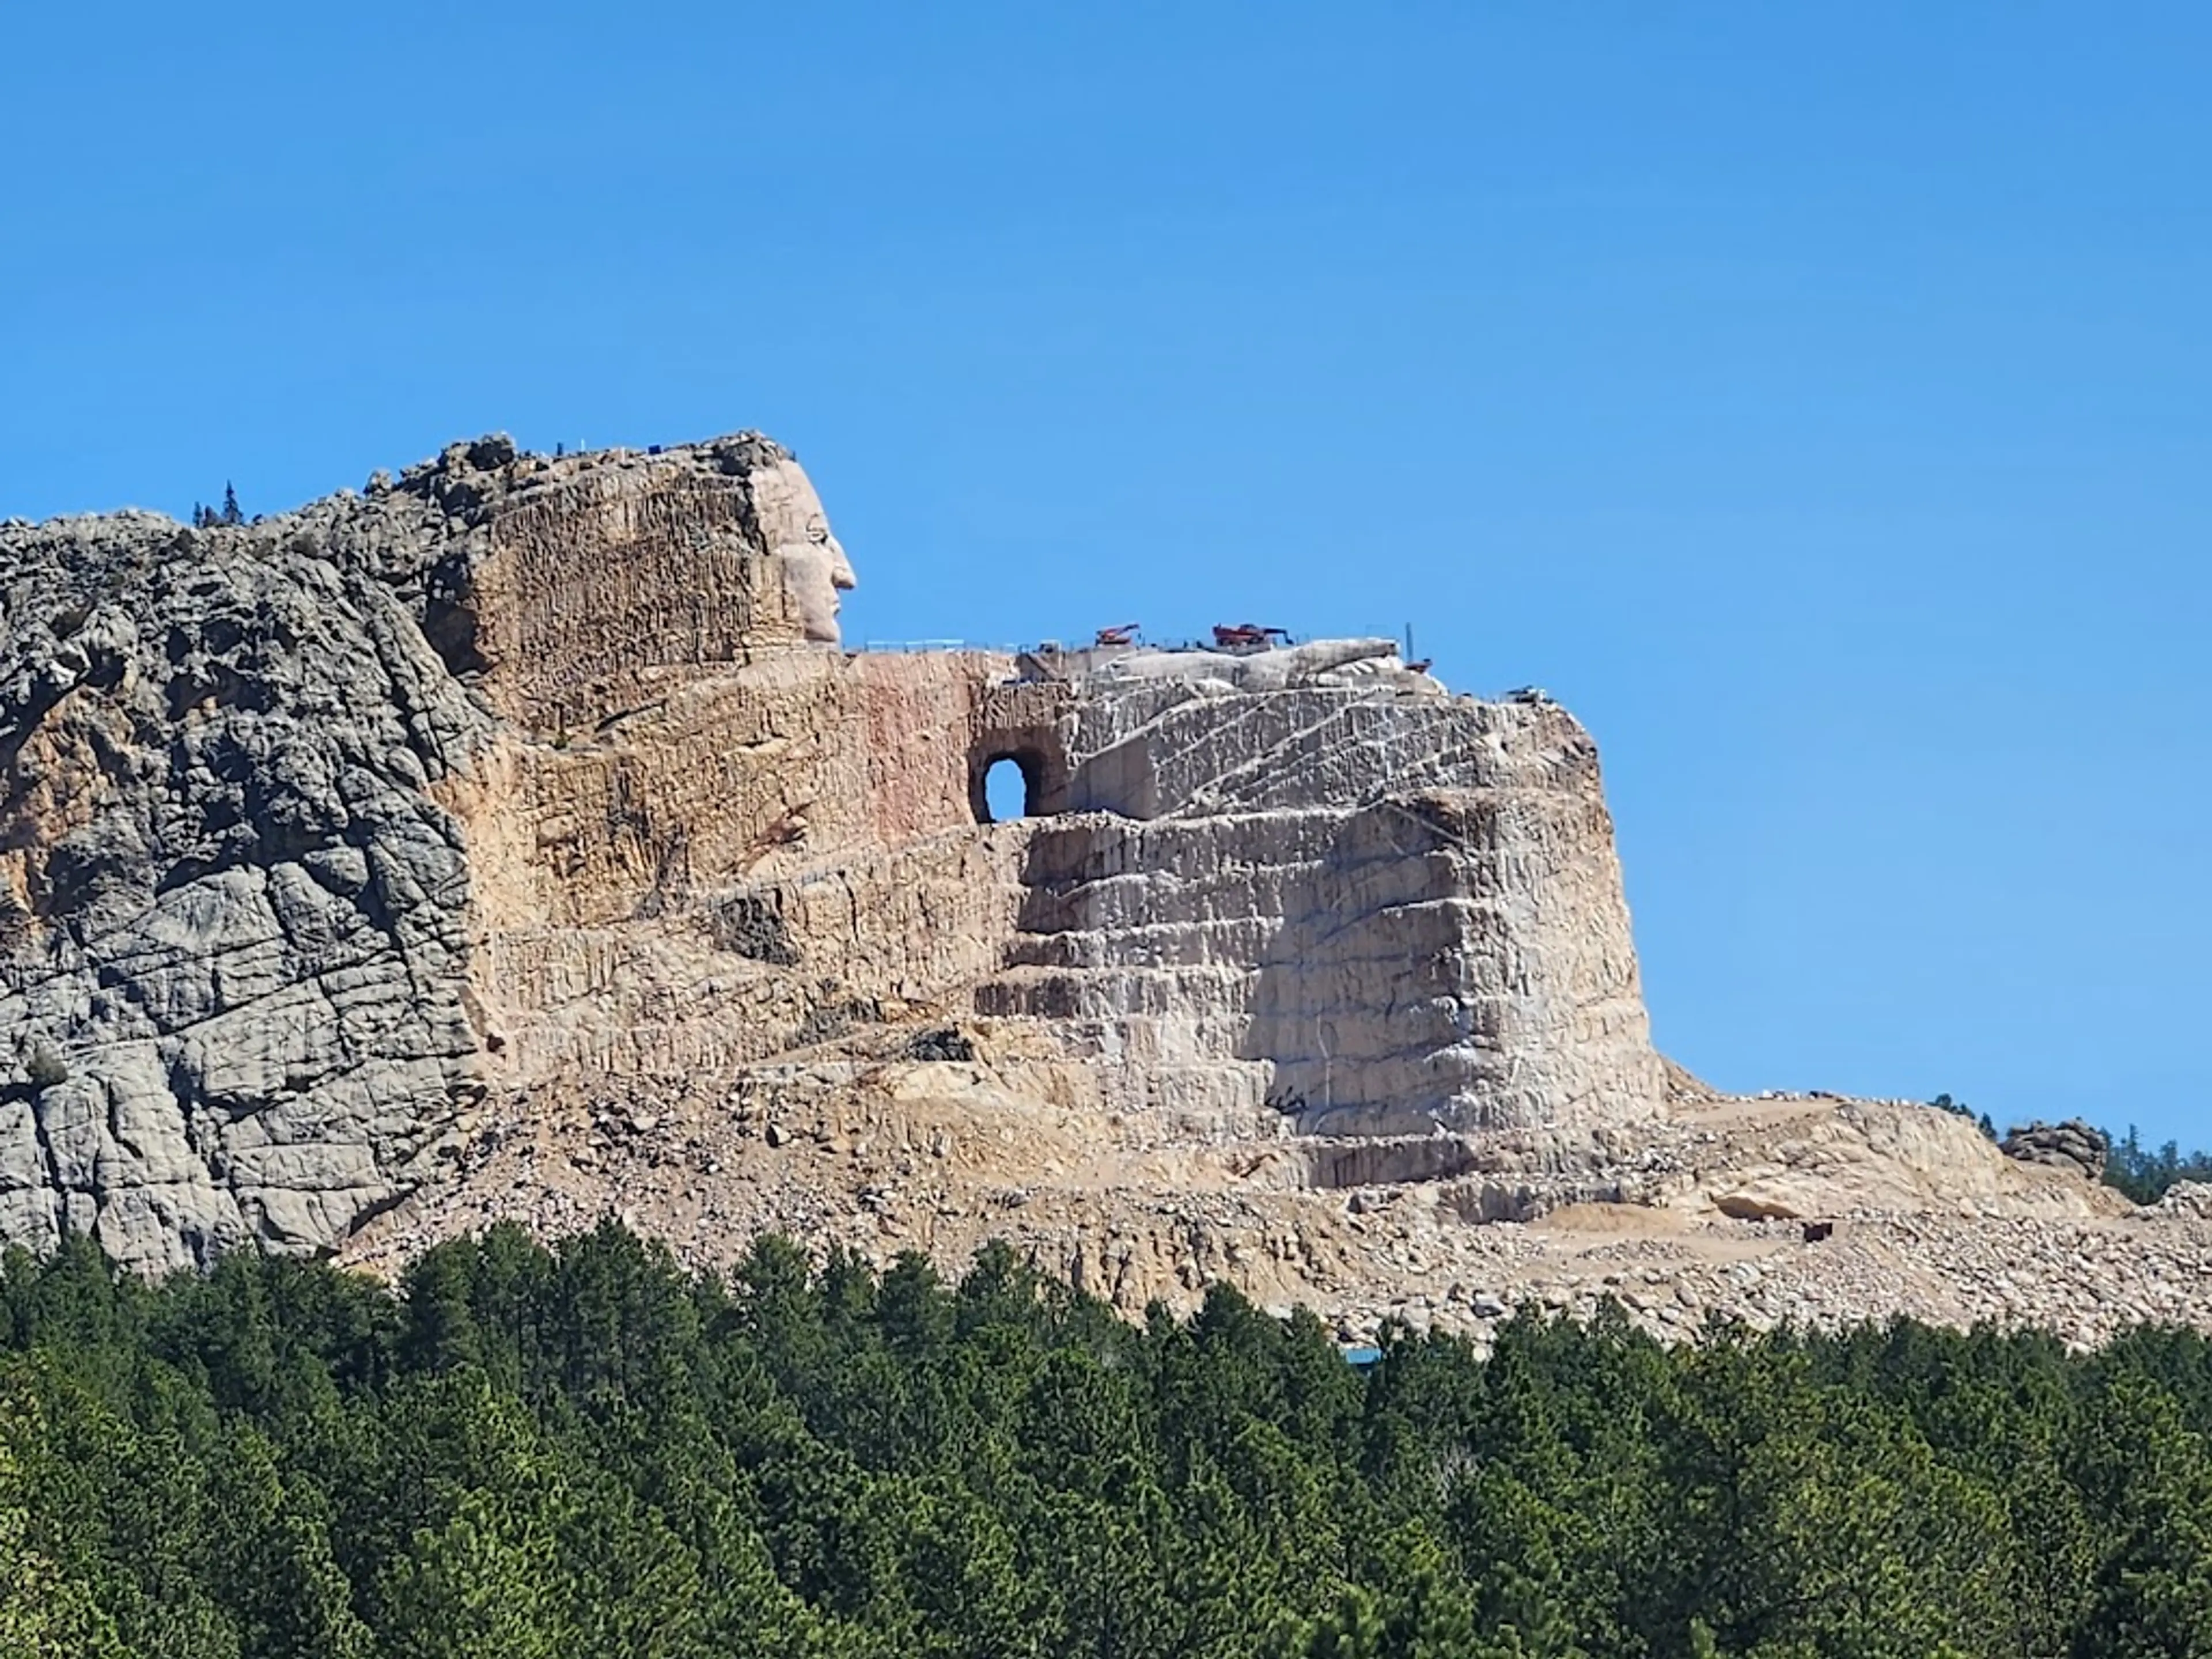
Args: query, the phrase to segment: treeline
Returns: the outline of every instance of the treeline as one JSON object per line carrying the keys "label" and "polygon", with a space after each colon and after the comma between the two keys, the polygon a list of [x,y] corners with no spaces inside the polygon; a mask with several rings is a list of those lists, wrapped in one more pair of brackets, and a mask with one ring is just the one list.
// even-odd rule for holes
{"label": "treeline", "polygon": [[2125,1136],[2112,1141],[2104,1181],[2138,1204],[2155,1203],[2172,1187],[2180,1182],[2212,1183],[2212,1155],[2198,1150],[2184,1154],[2176,1141],[2170,1140],[2155,1148],[2142,1146],[2135,1126],[2130,1125]]}
{"label": "treeline", "polygon": [[0,1273],[0,1653],[184,1659],[551,1659],[551,1656],[872,1656],[1477,1659],[1503,1656],[1754,1656],[1766,1659],[2202,1654],[2212,1635],[2212,1357],[2197,1335],[2146,1330],[2083,1358],[2038,1334],[1945,1334],[1905,1323],[1840,1338],[1729,1334],[1669,1351],[1610,1317],[1589,1328],[1521,1319],[1483,1362],[1460,1341],[1393,1334],[1373,1367],[1355,1369],[1310,1316],[1278,1322],[1219,1289],[1193,1319],[1130,1325],[994,1248],[955,1285],[910,1256],[879,1276],[843,1256],[817,1270],[787,1242],[763,1241],[730,1280],[686,1275],[665,1252],[611,1227],[549,1250],[507,1229],[420,1257],[397,1292],[329,1267],[246,1255],[149,1288],[78,1243],[43,1263],[14,1254]]}
{"label": "treeline", "polygon": [[[2130,1124],[2124,1137],[2101,1131],[2108,1145],[2108,1158],[2101,1180],[2137,1204],[2154,1204],[2170,1188],[2181,1182],[2212,1183],[2212,1154],[2203,1151],[2182,1152],[2177,1141],[2171,1139],[2154,1148],[2144,1146],[2136,1126]],[[1986,1111],[1978,1115],[1968,1105],[1944,1092],[1928,1103],[1930,1106],[1975,1121],[1985,1137],[1995,1142],[2001,1138],[1994,1121]]]}
{"label": "treeline", "polygon": [[222,502],[220,508],[197,502],[193,506],[191,520],[195,529],[242,526],[248,521],[240,504],[234,486],[227,483]]}

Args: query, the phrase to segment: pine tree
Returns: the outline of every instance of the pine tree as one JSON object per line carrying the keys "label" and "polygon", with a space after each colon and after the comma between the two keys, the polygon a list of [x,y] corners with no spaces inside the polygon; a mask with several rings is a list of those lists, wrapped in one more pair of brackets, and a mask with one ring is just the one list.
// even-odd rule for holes
{"label": "pine tree", "polygon": [[233,485],[227,481],[220,520],[223,525],[235,526],[242,524],[246,521]]}
{"label": "pine tree", "polygon": [[1274,1653],[1282,1659],[1385,1659],[1387,1632],[1372,1595],[1357,1586],[1342,1586],[1332,1610],[1292,1632],[1287,1627],[1278,1636]]}
{"label": "pine tree", "polygon": [[43,1430],[29,1401],[0,1397],[0,1654],[9,1659],[131,1659],[131,1654],[87,1584],[69,1575],[33,1543],[30,1484],[23,1477],[12,1443],[19,1437],[40,1437]]}

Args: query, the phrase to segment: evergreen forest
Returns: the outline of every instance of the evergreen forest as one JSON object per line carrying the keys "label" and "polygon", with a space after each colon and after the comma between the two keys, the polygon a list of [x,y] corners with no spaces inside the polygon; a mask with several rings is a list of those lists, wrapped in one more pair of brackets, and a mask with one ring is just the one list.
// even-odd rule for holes
{"label": "evergreen forest", "polygon": [[2131,1124],[2124,1136],[2111,1139],[2108,1163],[2102,1179],[2137,1205],[2155,1203],[2173,1186],[2184,1182],[2212,1184],[2212,1154],[2193,1150],[2185,1155],[2171,1139],[2155,1148],[2143,1145],[2135,1127]]}
{"label": "evergreen forest", "polygon": [[203,1659],[674,1659],[691,1656],[1489,1659],[1494,1656],[1845,1659],[2212,1654],[2212,1352],[2197,1334],[2147,1329],[2082,1357],[2039,1334],[1942,1332],[1903,1323],[1829,1338],[1715,1328],[1704,1344],[1665,1349],[1611,1314],[1589,1327],[1517,1318],[1484,1360],[1459,1340],[1392,1332],[1373,1365],[1352,1366],[1311,1316],[1278,1320],[1218,1288],[1191,1318],[1130,1324],[992,1246],[957,1284],[909,1255],[884,1271],[767,1239],[727,1278],[696,1275],[612,1224],[549,1249],[508,1228],[430,1250],[393,1287],[330,1266],[244,1254],[153,1286],[121,1273],[82,1241],[41,1261],[16,1251],[0,1271],[0,1655]]}

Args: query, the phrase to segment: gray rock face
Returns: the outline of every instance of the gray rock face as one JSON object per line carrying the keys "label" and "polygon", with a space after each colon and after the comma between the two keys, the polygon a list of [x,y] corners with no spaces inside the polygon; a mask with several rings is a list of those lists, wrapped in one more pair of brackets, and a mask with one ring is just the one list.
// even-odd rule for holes
{"label": "gray rock face", "polygon": [[[467,872],[453,824],[424,794],[483,720],[428,643],[405,588],[425,575],[438,535],[393,532],[397,508],[422,522],[422,494],[386,503],[338,502],[266,526],[193,531],[146,514],[0,529],[0,760],[7,769],[0,822],[0,1237],[43,1245],[66,1228],[90,1232],[119,1261],[156,1270],[250,1239],[295,1249],[321,1246],[406,1183],[410,1167],[468,1095],[471,1035],[459,989]],[[386,568],[348,552],[375,547]]]}
{"label": "gray rock face", "polygon": [[0,1241],[50,1246],[65,1229],[90,1232],[116,1259],[149,1272],[201,1261],[238,1243],[323,1250],[420,1182],[430,1152],[483,1091],[483,1039],[471,980],[475,883],[461,823],[438,795],[505,721],[565,727],[570,711],[633,702],[662,664],[725,665],[754,646],[785,650],[836,639],[836,594],[854,580],[805,477],[784,450],[751,433],[665,453],[528,457],[501,436],[453,445],[434,460],[252,525],[191,528],[143,511],[0,527]]}
{"label": "gray rock face", "polygon": [[2109,1155],[2109,1141],[2102,1131],[2081,1119],[2070,1119],[2053,1126],[2037,1120],[2026,1127],[2012,1129],[2000,1143],[2000,1150],[2008,1157],[2021,1161],[2080,1170],[2092,1181],[2101,1179]]}

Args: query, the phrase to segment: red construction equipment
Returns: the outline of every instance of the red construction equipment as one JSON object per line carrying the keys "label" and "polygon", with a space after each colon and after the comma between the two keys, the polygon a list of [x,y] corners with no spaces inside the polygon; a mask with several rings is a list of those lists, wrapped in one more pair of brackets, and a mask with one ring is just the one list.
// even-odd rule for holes
{"label": "red construction equipment", "polygon": [[1133,623],[1098,629],[1096,633],[1094,645],[1100,647],[1128,645],[1133,642],[1139,628],[1139,624]]}
{"label": "red construction equipment", "polygon": [[1289,644],[1291,636],[1286,630],[1278,628],[1262,627],[1247,623],[1231,625],[1215,624],[1212,629],[1217,647],[1226,651],[1271,649],[1271,641],[1277,639]]}

